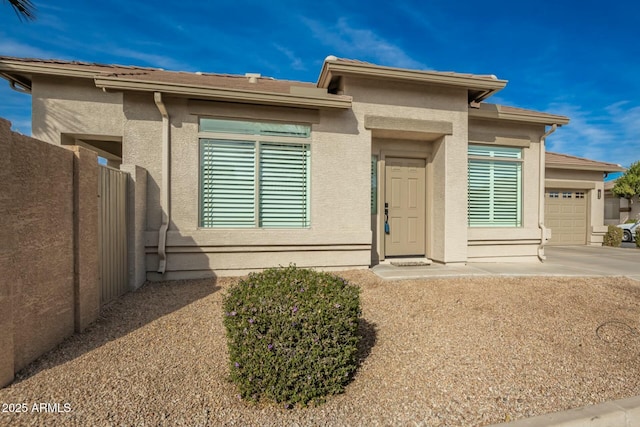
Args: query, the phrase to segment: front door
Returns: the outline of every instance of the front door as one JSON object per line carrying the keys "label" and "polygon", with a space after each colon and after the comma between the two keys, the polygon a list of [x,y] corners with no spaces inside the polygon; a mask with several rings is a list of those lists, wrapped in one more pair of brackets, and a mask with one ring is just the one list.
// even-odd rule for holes
{"label": "front door", "polygon": [[385,217],[385,256],[425,256],[425,160],[421,159],[395,158],[386,158],[385,177],[385,208],[388,213]]}

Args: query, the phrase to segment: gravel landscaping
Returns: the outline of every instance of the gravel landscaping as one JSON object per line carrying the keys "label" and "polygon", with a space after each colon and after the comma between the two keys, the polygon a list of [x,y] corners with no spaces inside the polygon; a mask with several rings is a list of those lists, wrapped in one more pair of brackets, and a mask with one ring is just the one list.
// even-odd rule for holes
{"label": "gravel landscaping", "polygon": [[[86,332],[74,336],[21,372],[12,386],[0,390],[0,404],[26,404],[27,413],[0,413],[0,425],[114,425],[361,426],[382,425],[433,426],[473,426],[486,425],[640,395],[640,282],[618,277],[596,278],[468,278],[433,280],[382,281],[368,271],[349,271],[340,275],[361,286],[363,308],[361,366],[344,394],[331,397],[322,406],[289,410],[265,404],[249,404],[241,401],[228,377],[226,341],[222,320],[222,295],[233,279],[202,280],[150,283],[106,307],[100,320]],[[39,403],[47,403],[55,413],[38,413]]]}

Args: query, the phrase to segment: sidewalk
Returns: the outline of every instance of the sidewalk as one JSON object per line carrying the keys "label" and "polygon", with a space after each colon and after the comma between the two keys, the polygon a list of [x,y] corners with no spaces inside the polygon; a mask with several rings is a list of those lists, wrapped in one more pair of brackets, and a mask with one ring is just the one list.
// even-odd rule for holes
{"label": "sidewalk", "polygon": [[625,276],[640,281],[640,250],[633,248],[626,249],[618,248],[582,246],[572,247],[546,247],[545,252],[547,258],[545,262],[506,263],[475,263],[471,262],[464,265],[445,265],[434,263],[428,266],[420,266],[400,267],[387,264],[380,264],[373,267],[372,271],[382,279],[392,280],[427,278],[490,276]]}

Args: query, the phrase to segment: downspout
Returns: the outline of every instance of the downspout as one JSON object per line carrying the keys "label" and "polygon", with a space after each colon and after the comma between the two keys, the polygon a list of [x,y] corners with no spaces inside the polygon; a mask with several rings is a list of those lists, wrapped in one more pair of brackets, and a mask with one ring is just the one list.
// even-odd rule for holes
{"label": "downspout", "polygon": [[545,239],[547,234],[547,229],[544,225],[544,208],[545,186],[545,141],[548,136],[557,130],[557,124],[553,124],[549,130],[540,138],[539,157],[539,211],[538,213],[539,221],[538,225],[541,231],[541,243],[539,246],[537,255],[541,262],[545,262],[546,258],[543,254],[544,247],[546,243]]}
{"label": "downspout", "polygon": [[27,94],[31,94],[31,87],[27,84],[22,82],[8,74],[4,73],[0,73],[0,77],[2,77],[8,80],[11,89],[17,92]]}
{"label": "downspout", "polygon": [[159,92],[154,92],[154,101],[158,109],[162,116],[162,186],[160,190],[160,202],[162,214],[162,219],[158,234],[158,251],[159,263],[157,272],[161,274],[165,274],[167,261],[166,246],[166,241],[167,233],[170,221],[170,139],[169,135],[170,127],[169,115],[166,108],[162,100],[162,94]]}
{"label": "downspout", "polygon": [[17,92],[27,94],[31,94],[31,90],[28,88],[12,80],[11,82],[10,80],[10,88]]}

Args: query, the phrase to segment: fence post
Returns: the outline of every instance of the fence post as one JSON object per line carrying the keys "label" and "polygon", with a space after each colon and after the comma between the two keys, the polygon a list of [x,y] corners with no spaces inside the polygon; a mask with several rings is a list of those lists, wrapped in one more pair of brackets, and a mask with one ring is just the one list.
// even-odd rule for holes
{"label": "fence post", "polygon": [[0,280],[0,332],[0,381],[0,388],[10,384],[14,378],[14,335],[13,312],[13,301],[14,293],[12,289],[15,277],[11,277],[14,271],[13,264],[13,254],[16,248],[15,234],[11,232],[14,218],[10,213],[10,205],[13,198],[11,193],[16,188],[11,167],[12,139],[9,121],[0,118],[0,183],[0,216],[5,222],[0,229],[0,271],[4,272]]}
{"label": "fence post", "polygon": [[146,224],[147,171],[143,168],[139,166],[131,164],[122,164],[119,169],[129,174],[128,180],[127,209],[127,222],[128,226],[127,233],[128,259],[128,284],[129,290],[134,290],[139,288],[146,280],[145,238]]}
{"label": "fence post", "polygon": [[97,319],[100,309],[100,291],[98,270],[99,266],[98,225],[98,168],[97,155],[92,151],[76,146],[69,147],[74,153],[74,279],[74,323],[76,332],[82,332],[86,327]]}

